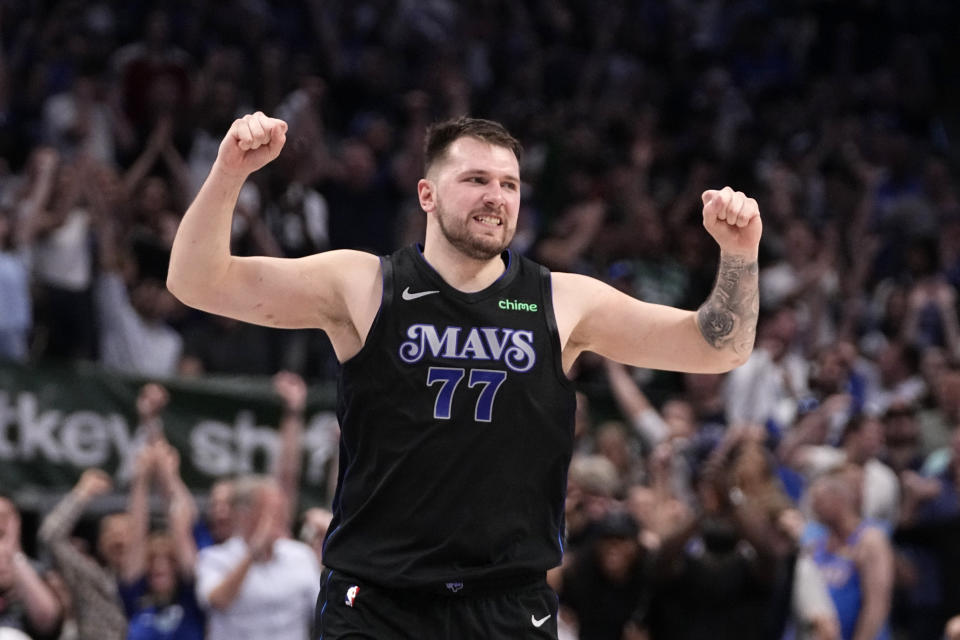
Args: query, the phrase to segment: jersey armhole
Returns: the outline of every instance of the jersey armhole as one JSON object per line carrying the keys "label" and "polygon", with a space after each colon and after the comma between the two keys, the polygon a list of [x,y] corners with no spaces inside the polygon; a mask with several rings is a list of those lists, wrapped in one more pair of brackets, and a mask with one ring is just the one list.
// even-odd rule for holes
{"label": "jersey armhole", "polygon": [[545,266],[539,264],[541,289],[541,295],[545,309],[544,317],[550,336],[550,340],[554,353],[554,372],[561,383],[568,387],[573,388],[573,383],[563,370],[562,350],[553,302],[553,295],[551,273]]}
{"label": "jersey armhole", "polygon": [[380,305],[360,350],[349,359],[341,363],[341,367],[347,366],[352,363],[363,359],[369,350],[368,345],[378,340],[383,330],[382,325],[386,322],[384,318],[392,302],[394,289],[393,262],[390,256],[380,256],[380,262],[382,277],[382,289]]}

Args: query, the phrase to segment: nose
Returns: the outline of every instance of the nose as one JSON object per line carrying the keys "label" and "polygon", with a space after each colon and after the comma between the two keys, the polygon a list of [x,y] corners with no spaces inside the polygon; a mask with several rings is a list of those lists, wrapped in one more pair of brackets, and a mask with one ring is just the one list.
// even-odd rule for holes
{"label": "nose", "polygon": [[505,198],[502,186],[497,181],[491,181],[484,193],[484,204],[493,209],[499,209],[505,204]]}

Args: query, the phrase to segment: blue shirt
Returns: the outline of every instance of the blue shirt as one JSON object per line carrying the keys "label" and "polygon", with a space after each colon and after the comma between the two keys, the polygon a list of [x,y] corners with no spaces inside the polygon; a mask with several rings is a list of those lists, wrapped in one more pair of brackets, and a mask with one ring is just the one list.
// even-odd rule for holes
{"label": "blue shirt", "polygon": [[129,620],[127,640],[203,640],[205,633],[205,617],[196,600],[193,583],[179,582],[174,602],[164,605],[158,605],[150,601],[146,579],[142,578],[131,584],[120,584],[119,588],[125,611]]}
{"label": "blue shirt", "polygon": [[[820,569],[836,609],[841,628],[842,640],[849,640],[853,637],[862,606],[862,591],[860,574],[852,555],[841,550],[834,552],[827,549],[827,536],[822,536],[814,542],[813,560]],[[864,530],[870,525],[863,523],[850,535],[845,544],[845,549],[854,549]],[[877,635],[875,640],[890,640],[889,628],[885,625]]]}
{"label": "blue shirt", "polygon": [[0,308],[0,330],[25,330],[30,328],[32,322],[31,303],[29,287],[29,274],[24,260],[17,254],[0,251],[0,300],[2,304]]}

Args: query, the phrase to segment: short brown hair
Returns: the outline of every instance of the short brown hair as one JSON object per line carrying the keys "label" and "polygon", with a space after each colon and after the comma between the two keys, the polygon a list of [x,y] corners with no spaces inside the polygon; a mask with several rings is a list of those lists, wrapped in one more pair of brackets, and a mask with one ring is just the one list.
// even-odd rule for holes
{"label": "short brown hair", "polygon": [[519,141],[511,135],[503,125],[491,120],[463,116],[435,123],[428,128],[425,138],[424,149],[424,171],[428,172],[433,164],[444,156],[448,148],[453,142],[462,137],[473,137],[493,145],[499,146],[512,150],[519,164],[522,156],[522,147]]}

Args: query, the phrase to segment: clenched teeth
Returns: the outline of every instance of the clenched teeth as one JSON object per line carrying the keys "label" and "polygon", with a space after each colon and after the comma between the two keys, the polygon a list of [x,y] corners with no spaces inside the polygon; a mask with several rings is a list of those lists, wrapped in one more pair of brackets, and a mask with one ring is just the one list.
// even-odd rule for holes
{"label": "clenched teeth", "polygon": [[475,219],[481,222],[486,224],[490,224],[498,226],[502,225],[502,220],[496,217],[486,216],[476,216]]}

